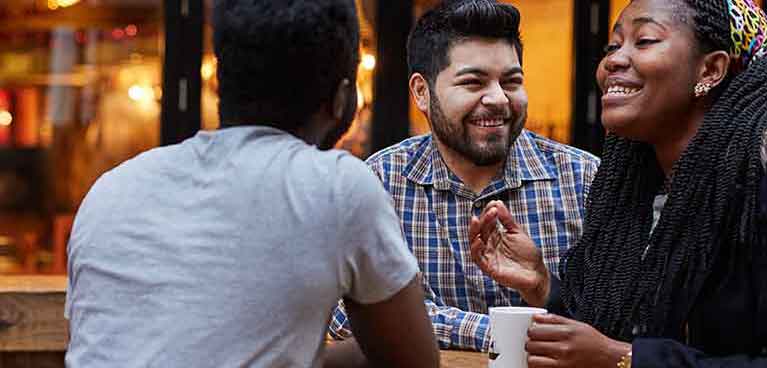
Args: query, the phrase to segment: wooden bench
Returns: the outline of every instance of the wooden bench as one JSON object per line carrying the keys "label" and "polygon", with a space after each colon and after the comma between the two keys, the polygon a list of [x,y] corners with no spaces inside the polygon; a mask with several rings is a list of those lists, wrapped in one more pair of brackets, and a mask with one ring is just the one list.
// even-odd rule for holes
{"label": "wooden bench", "polygon": [[64,355],[68,339],[68,325],[63,315],[66,289],[66,276],[0,276],[0,368],[64,368]]}
{"label": "wooden bench", "polygon": [[[67,281],[65,276],[0,276],[0,368],[64,368],[64,358],[69,334],[67,322],[63,315]],[[487,355],[482,353],[459,351],[441,351],[442,368],[487,368]]]}

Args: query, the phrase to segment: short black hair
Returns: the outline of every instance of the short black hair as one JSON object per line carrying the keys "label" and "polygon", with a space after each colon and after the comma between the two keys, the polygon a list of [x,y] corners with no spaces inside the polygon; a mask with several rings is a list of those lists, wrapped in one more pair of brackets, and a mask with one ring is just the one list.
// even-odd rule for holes
{"label": "short black hair", "polygon": [[359,26],[354,0],[216,0],[214,8],[214,48],[218,62],[219,98],[219,114],[221,126],[244,125],[267,125],[290,131],[301,125],[324,104],[332,101],[336,88],[345,77],[355,84],[359,59]]}
{"label": "short black hair", "polygon": [[409,74],[421,73],[431,86],[436,81],[436,76],[450,64],[449,51],[456,44],[470,37],[478,37],[500,39],[504,39],[514,47],[521,64],[523,48],[519,31],[520,15],[518,9],[511,5],[498,3],[494,0],[455,0],[443,2],[427,12],[419,19],[409,35],[407,46]]}

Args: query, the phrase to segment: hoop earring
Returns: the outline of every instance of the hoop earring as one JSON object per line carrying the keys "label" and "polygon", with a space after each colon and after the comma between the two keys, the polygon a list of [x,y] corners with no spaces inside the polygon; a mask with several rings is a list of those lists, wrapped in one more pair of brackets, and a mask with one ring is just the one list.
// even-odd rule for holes
{"label": "hoop earring", "polygon": [[694,93],[696,98],[700,98],[707,95],[710,91],[712,88],[712,86],[710,82],[698,82],[695,87],[694,89]]}

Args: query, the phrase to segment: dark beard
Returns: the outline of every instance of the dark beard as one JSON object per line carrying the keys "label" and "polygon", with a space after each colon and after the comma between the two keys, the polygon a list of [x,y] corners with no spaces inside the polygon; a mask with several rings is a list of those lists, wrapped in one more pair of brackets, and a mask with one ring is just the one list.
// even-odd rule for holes
{"label": "dark beard", "polygon": [[483,148],[476,145],[472,141],[466,128],[463,122],[457,123],[449,121],[442,110],[437,95],[432,91],[430,94],[431,98],[430,103],[430,116],[433,133],[439,140],[439,141],[460,154],[473,163],[478,166],[489,166],[497,164],[505,160],[508,154],[509,148],[519,135],[524,124],[524,118],[515,119],[507,137],[499,135],[493,135],[488,138],[488,147]]}
{"label": "dark beard", "polygon": [[340,121],[338,123],[325,137],[317,147],[321,150],[328,150],[334,147],[351,126],[357,111],[357,93],[356,86],[352,84],[350,87],[349,96]]}

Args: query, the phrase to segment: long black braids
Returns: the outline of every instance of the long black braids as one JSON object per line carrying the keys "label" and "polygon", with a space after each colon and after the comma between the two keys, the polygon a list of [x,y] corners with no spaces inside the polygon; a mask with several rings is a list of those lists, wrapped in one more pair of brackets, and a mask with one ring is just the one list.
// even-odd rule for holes
{"label": "long black braids", "polygon": [[[562,295],[566,305],[581,320],[589,323],[611,338],[629,341],[638,336],[660,336],[683,340],[686,319],[702,287],[718,287],[738,265],[734,263],[742,252],[748,252],[756,240],[758,188],[764,172],[760,158],[761,135],[767,128],[767,59],[755,61],[740,74],[727,80],[715,93],[716,98],[697,133],[673,169],[673,182],[659,222],[651,234],[653,200],[665,178],[657,163],[653,149],[648,145],[612,135],[607,136],[602,163],[591,187],[583,236],[580,241],[568,254],[560,269],[563,279]],[[684,0],[694,12],[696,36],[706,49],[723,49],[723,43],[730,39],[726,0]]]}

